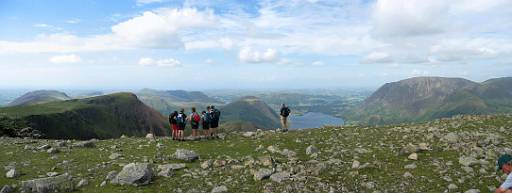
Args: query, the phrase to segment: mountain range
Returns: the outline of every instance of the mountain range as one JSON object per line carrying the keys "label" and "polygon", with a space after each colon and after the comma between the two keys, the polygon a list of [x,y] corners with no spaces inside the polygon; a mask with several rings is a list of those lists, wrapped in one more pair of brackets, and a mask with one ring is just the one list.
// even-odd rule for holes
{"label": "mountain range", "polygon": [[261,129],[265,130],[278,128],[280,124],[279,117],[277,113],[264,102],[260,99],[256,97],[252,96],[246,96],[232,102],[220,108],[222,114],[221,121],[223,129],[234,130],[241,130],[245,131],[252,130]]}
{"label": "mountain range", "polygon": [[69,139],[112,138],[120,137],[122,134],[130,136],[143,136],[149,133],[153,133],[157,135],[166,135],[169,133],[167,119],[158,112],[147,106],[138,99],[137,96],[131,93],[115,93],[112,94],[82,99],[74,99],[62,101],[56,101],[40,104],[15,106],[0,108],[0,116],[12,120],[4,122],[18,123],[18,125],[0,125],[1,129],[8,129],[15,127],[29,126],[42,132],[46,138]]}
{"label": "mountain range", "polygon": [[376,124],[398,123],[416,121],[424,121],[461,114],[488,114],[512,112],[512,78],[510,77],[492,79],[479,83],[460,78],[430,77],[416,77],[385,84],[370,96],[360,105],[344,114],[347,120],[363,123]]}
{"label": "mountain range", "polygon": [[143,89],[136,94],[142,102],[160,112],[164,115],[168,115],[173,111],[178,111],[182,108],[188,109],[192,107],[197,107],[198,109],[202,109],[209,105],[217,105],[221,104],[221,102],[204,94],[204,93],[197,91],[171,90],[164,91],[162,90],[147,89]]}
{"label": "mountain range", "polygon": [[71,99],[66,93],[54,90],[39,90],[35,91],[29,92],[17,98],[13,101],[8,104],[8,106],[29,105],[40,104],[55,101],[60,101],[67,100]]}

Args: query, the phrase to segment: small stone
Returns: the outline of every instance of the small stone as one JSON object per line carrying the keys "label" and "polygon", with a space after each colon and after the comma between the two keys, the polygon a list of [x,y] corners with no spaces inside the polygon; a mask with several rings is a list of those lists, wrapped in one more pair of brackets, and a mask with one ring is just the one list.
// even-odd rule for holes
{"label": "small stone", "polygon": [[213,161],[211,160],[207,160],[201,163],[201,168],[204,169],[208,169],[212,167],[213,163]]}
{"label": "small stone", "polygon": [[0,188],[0,193],[10,193],[14,192],[14,188],[12,186],[8,185],[4,185],[2,188],[1,190]]}
{"label": "small stone", "polygon": [[84,178],[85,179],[81,179],[76,186],[76,188],[80,188],[88,185],[88,180]]}
{"label": "small stone", "polygon": [[177,149],[173,156],[175,159],[192,162],[193,161],[197,160],[199,157],[196,152],[190,150],[182,149]]}
{"label": "small stone", "polygon": [[428,144],[426,143],[419,143],[418,146],[419,150],[423,151],[427,151],[430,150]]}
{"label": "small stone", "polygon": [[403,176],[403,177],[407,178],[411,178],[414,176],[409,172],[405,172]]}
{"label": "small stone", "polygon": [[458,186],[454,184],[449,184],[448,187],[448,189],[454,191],[452,190],[457,190],[458,188]]}
{"label": "small stone", "polygon": [[215,167],[224,167],[222,166],[226,165],[226,161],[224,160],[215,160],[213,164]]}
{"label": "small stone", "polygon": [[103,181],[100,185],[100,187],[102,187],[106,186],[107,182],[108,181]]}
{"label": "small stone", "polygon": [[476,189],[470,189],[464,192],[465,193],[480,193],[480,190]]}
{"label": "small stone", "polygon": [[114,160],[122,156],[122,154],[118,153],[112,153],[109,157],[109,159]]}
{"label": "small stone", "polygon": [[53,177],[58,175],[58,172],[48,172],[45,174],[49,177]]}
{"label": "small stone", "polygon": [[406,165],[405,164],[404,169],[415,169],[417,167],[415,163],[413,163],[411,164]]}
{"label": "small stone", "polygon": [[111,171],[108,173],[107,174],[105,178],[105,180],[110,181],[111,181],[117,176],[118,172],[116,171]]}
{"label": "small stone", "polygon": [[309,155],[316,153],[319,153],[319,151],[315,146],[311,145],[307,147],[306,150],[306,154]]}
{"label": "small stone", "polygon": [[272,162],[272,157],[267,155],[265,156],[261,156],[259,159],[260,163],[264,166],[272,166],[273,160]]}
{"label": "small stone", "polygon": [[352,169],[359,169],[360,165],[360,162],[356,160],[354,160],[352,164]]}
{"label": "small stone", "polygon": [[256,132],[245,132],[241,135],[244,137],[250,138],[256,136]]}
{"label": "small stone", "polygon": [[263,168],[259,169],[260,170],[254,172],[253,176],[255,181],[260,181],[264,179],[269,178],[272,174],[272,170],[264,168]]}
{"label": "small stone", "polygon": [[288,180],[290,177],[290,173],[286,172],[277,172],[279,173],[275,173],[270,176],[270,179],[275,182],[280,183],[283,181]]}
{"label": "small stone", "polygon": [[228,191],[227,187],[223,185],[224,186],[218,186],[212,189],[211,193],[217,193],[226,192]]}
{"label": "small stone", "polygon": [[410,160],[418,160],[418,156],[417,153],[413,153],[409,155],[408,158]]}
{"label": "small stone", "polygon": [[153,140],[155,139],[153,134],[149,133],[146,135],[146,139]]}
{"label": "small stone", "polygon": [[128,185],[133,185],[137,186],[142,185],[146,185],[150,183],[153,175],[153,171],[148,163],[131,163],[129,164],[124,166],[123,168],[112,181],[113,184]]}
{"label": "small stone", "polygon": [[6,178],[15,178],[19,176],[20,175],[16,168],[11,168],[6,174]]}

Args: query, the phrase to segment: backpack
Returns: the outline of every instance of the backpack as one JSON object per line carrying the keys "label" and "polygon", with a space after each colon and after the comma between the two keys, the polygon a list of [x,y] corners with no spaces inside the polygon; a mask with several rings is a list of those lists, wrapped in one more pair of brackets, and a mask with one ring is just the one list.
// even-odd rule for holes
{"label": "backpack", "polygon": [[288,117],[290,113],[290,109],[287,107],[286,107],[283,109],[282,116],[287,117]]}
{"label": "backpack", "polygon": [[183,115],[185,115],[181,113],[179,114],[178,114],[176,118],[178,125],[182,125],[181,126],[185,125],[185,119]]}
{"label": "backpack", "polygon": [[192,113],[192,119],[191,117],[192,122],[199,123],[201,119],[202,118],[198,115],[200,114],[194,113]]}
{"label": "backpack", "polygon": [[213,120],[216,122],[218,122],[220,118],[220,114],[221,114],[219,110],[215,109],[213,113]]}

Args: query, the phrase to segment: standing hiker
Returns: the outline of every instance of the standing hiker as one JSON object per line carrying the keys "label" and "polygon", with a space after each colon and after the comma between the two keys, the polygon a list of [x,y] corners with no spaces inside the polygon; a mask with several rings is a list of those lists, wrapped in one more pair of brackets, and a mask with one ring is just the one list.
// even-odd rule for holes
{"label": "standing hiker", "polygon": [[216,107],[212,105],[210,110],[211,116],[210,114],[211,119],[210,126],[210,136],[215,137],[217,137],[217,135],[219,124],[221,112],[215,108]]}
{"label": "standing hiker", "polygon": [[197,137],[197,130],[198,130],[201,119],[201,116],[196,112],[196,108],[194,107],[191,108],[192,112],[189,118],[188,118],[191,124],[192,131],[192,135],[194,139]]}
{"label": "standing hiker", "polygon": [[281,120],[282,130],[284,131],[288,131],[288,119],[287,121],[289,114],[290,116],[291,111],[290,111],[289,107],[288,107],[283,103],[281,108],[280,111]]}
{"label": "standing hiker", "polygon": [[209,110],[210,112],[210,108],[208,105],[207,110],[208,111],[202,111],[201,120],[202,127],[203,131],[203,135],[204,137],[208,137],[209,135],[210,119],[210,115]]}
{"label": "standing hiker", "polygon": [[180,109],[182,110],[178,113],[176,120],[177,120],[178,128],[178,140],[184,141],[184,135],[183,135],[186,125],[186,119],[187,117],[184,111],[184,109]]}
{"label": "standing hiker", "polygon": [[179,112],[175,111],[173,112],[169,115],[169,122],[171,127],[172,137],[173,140],[177,140],[178,138],[178,129],[177,118],[176,120],[178,113]]}

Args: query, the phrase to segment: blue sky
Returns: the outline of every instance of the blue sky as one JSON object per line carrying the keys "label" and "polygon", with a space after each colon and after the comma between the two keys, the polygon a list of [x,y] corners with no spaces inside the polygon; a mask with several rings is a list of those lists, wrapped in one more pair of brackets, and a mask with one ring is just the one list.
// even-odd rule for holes
{"label": "blue sky", "polygon": [[315,88],[377,87],[385,83],[415,76],[439,76],[462,77],[477,81],[512,75],[512,8],[512,2],[507,0],[456,0],[452,1],[394,0],[362,1],[318,0],[207,1],[197,0],[174,1],[170,0],[94,1],[26,0],[22,1],[1,0],[0,8],[0,88],[32,88],[137,89],[146,87],[164,89],[182,89]]}

